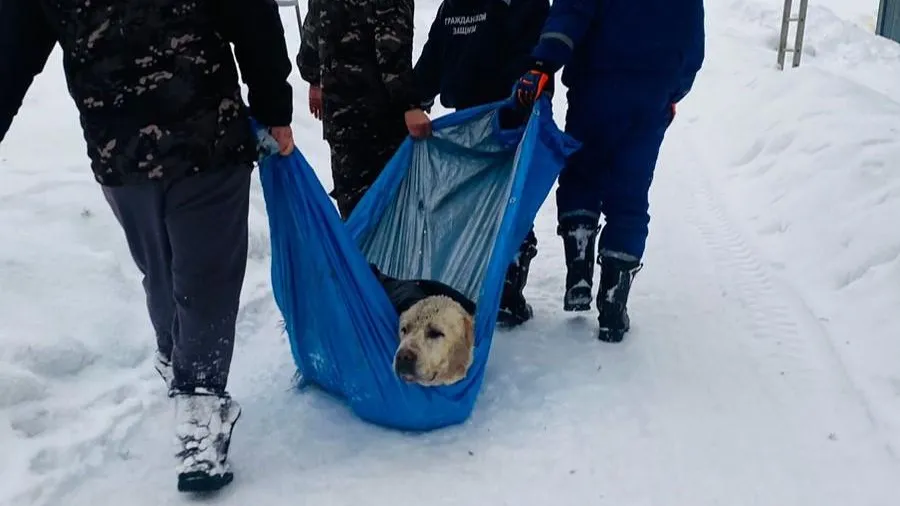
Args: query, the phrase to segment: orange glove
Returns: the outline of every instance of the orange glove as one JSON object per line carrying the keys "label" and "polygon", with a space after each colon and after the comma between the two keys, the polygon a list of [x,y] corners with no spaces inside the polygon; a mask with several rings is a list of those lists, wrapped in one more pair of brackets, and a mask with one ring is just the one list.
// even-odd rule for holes
{"label": "orange glove", "polygon": [[540,70],[531,70],[522,76],[517,83],[515,89],[515,95],[519,103],[524,106],[532,106],[540,96],[550,79],[550,75]]}

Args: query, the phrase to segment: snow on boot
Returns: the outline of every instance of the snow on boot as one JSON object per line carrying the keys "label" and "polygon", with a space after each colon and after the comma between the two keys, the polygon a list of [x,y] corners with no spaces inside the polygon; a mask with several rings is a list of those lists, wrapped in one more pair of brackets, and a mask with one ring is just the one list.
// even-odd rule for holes
{"label": "snow on boot", "polygon": [[158,351],[157,350],[154,360],[154,367],[164,381],[170,396],[172,395],[172,389],[174,378],[174,373],[171,360]]}
{"label": "snow on boot", "polygon": [[590,310],[593,302],[592,290],[593,286],[595,246],[599,228],[597,219],[589,216],[577,216],[562,220],[557,230],[557,234],[563,238],[565,256],[567,269],[563,309],[567,312],[581,312]]}
{"label": "snow on boot", "polygon": [[597,305],[599,312],[599,329],[598,338],[605,342],[622,342],[625,333],[630,329],[630,321],[627,311],[627,303],[630,290],[635,276],[642,266],[638,260],[626,260],[618,257],[602,255],[598,260],[601,270],[601,284],[597,296]]}
{"label": "snow on boot", "polygon": [[522,324],[533,318],[533,309],[527,302],[523,294],[527,281],[531,261],[537,254],[537,241],[532,230],[521,246],[514,260],[509,266],[503,288],[498,316],[498,324],[502,327],[514,327]]}
{"label": "snow on boot", "polygon": [[229,447],[233,428],[241,413],[241,406],[226,393],[216,393],[203,389],[196,389],[192,391],[175,391],[176,437],[179,447],[177,461],[178,490],[182,492],[206,492],[218,490],[230,483],[234,479],[227,460]]}

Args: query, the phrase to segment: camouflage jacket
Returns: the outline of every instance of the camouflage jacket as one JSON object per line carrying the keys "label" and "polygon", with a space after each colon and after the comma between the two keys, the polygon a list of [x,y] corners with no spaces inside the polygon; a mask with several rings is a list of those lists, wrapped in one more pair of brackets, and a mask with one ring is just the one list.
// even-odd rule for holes
{"label": "camouflage jacket", "polygon": [[[277,7],[273,0],[116,0],[0,0],[0,75],[0,140],[35,76],[41,72],[54,45],[60,44],[69,92],[76,103],[96,181],[111,186],[175,178],[203,171],[251,164],[255,157],[255,144],[248,118],[250,114],[267,126],[290,125],[292,113],[292,92],[287,81],[291,68]],[[235,55],[248,90],[249,111],[241,98]]]}
{"label": "camouflage jacket", "polygon": [[412,65],[414,9],[413,0],[309,0],[309,6],[301,33],[301,48],[296,58],[301,76],[310,85],[322,86],[324,135],[329,141],[342,141],[383,136],[396,137],[405,133],[404,113],[422,103],[413,81]]}

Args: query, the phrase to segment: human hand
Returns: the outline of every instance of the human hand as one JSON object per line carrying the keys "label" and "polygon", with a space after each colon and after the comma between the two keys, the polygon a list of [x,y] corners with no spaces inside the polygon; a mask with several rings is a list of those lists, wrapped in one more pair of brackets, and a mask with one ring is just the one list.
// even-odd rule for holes
{"label": "human hand", "polygon": [[271,127],[269,131],[278,144],[280,155],[285,156],[290,155],[294,148],[294,142],[291,126],[279,126],[275,127]]}
{"label": "human hand", "polygon": [[309,86],[309,95],[308,100],[310,113],[317,119],[322,120],[323,99],[322,88],[319,86]]}
{"label": "human hand", "polygon": [[523,75],[516,84],[514,92],[516,98],[519,104],[530,108],[540,96],[550,79],[549,75],[541,70],[535,69]]}
{"label": "human hand", "polygon": [[431,119],[420,109],[411,109],[405,113],[405,122],[408,130],[411,136],[417,139],[421,139],[427,137],[431,134]]}

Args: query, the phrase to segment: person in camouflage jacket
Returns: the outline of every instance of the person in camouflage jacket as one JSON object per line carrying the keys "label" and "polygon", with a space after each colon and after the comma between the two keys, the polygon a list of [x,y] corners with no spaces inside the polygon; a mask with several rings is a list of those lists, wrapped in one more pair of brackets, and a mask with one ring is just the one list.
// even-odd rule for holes
{"label": "person in camouflage jacket", "polygon": [[331,194],[336,201],[342,216],[345,220],[408,134],[421,138],[430,134],[430,121],[421,108],[422,100],[413,81],[412,65],[414,9],[413,0],[309,0],[307,14],[301,29],[301,48],[296,58],[301,77],[310,85],[310,111],[323,121],[324,137],[331,147],[334,188]]}
{"label": "person in camouflage jacket", "polygon": [[[248,113],[267,126],[290,125],[292,92],[286,78],[290,71],[280,22],[271,0],[211,2],[203,0],[188,4],[174,0],[124,1],[108,6],[97,4],[85,6],[79,0],[34,0],[31,6],[17,7],[22,0],[1,0],[3,57],[0,109],[0,141],[8,129],[34,76],[41,72],[54,44],[60,43],[70,92],[78,108],[95,177],[102,185],[115,186],[159,179],[175,179],[189,173],[232,167],[238,163],[251,163],[256,159],[255,139],[248,122]],[[241,99],[237,71],[229,42],[234,42],[243,76],[249,87],[250,112]]]}
{"label": "person in camouflage jacket", "polygon": [[[273,0],[125,0],[97,2],[78,0],[0,0],[0,143],[5,137],[35,76],[41,73],[54,46],[59,43],[69,92],[77,107],[94,175],[123,230],[134,262],[142,273],[149,315],[157,337],[155,364],[175,400],[178,442],[178,488],[183,491],[218,489],[233,480],[226,461],[231,432],[241,410],[226,392],[239,302],[247,259],[250,174],[257,155],[250,115],[269,128],[283,155],[292,152],[292,91],[287,79],[292,69],[277,8]],[[235,56],[248,89],[249,107],[242,101]]]}

